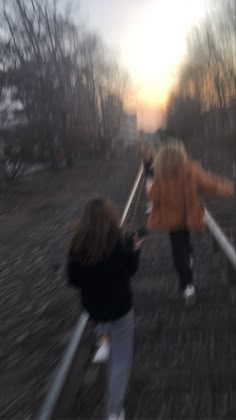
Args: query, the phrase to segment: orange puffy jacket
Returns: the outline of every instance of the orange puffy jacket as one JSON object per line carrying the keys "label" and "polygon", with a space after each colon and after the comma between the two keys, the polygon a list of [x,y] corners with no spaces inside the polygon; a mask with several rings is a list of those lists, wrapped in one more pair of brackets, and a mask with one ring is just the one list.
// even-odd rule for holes
{"label": "orange puffy jacket", "polygon": [[204,207],[200,200],[200,196],[207,195],[227,197],[233,195],[234,190],[232,182],[222,180],[206,172],[195,162],[188,160],[175,178],[163,179],[156,176],[148,192],[148,196],[153,206],[152,210],[147,222],[147,227],[151,230],[164,230],[173,231],[182,229],[197,230],[204,230]]}

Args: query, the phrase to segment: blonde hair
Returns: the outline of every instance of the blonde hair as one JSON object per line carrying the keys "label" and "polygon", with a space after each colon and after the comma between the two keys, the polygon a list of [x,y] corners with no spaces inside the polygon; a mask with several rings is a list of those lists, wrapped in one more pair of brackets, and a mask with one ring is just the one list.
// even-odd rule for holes
{"label": "blonde hair", "polygon": [[162,146],[160,148],[155,160],[154,167],[154,171],[156,176],[163,178],[167,177],[167,178],[175,176],[183,166],[187,159],[187,154],[184,145],[180,140],[174,139],[168,139],[166,143]]}

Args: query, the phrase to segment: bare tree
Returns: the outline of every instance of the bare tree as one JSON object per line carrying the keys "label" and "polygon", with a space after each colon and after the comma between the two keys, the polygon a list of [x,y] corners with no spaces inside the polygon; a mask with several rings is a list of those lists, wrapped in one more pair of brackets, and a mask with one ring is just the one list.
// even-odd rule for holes
{"label": "bare tree", "polygon": [[[0,21],[4,30],[0,35],[0,57],[3,53],[4,66],[0,67],[0,88],[1,81],[7,75],[7,87],[14,87],[16,98],[20,100],[23,105],[29,128],[28,137],[30,139],[32,130],[43,156],[48,156],[53,166],[56,166],[57,150],[61,149],[68,165],[71,166],[75,155],[82,144],[86,144],[91,151],[101,150],[104,145],[103,137],[107,137],[106,148],[118,138],[120,123],[127,83],[127,77],[113,58],[99,36],[87,31],[80,33],[69,12],[59,8],[57,0],[4,0],[0,10]],[[111,114],[111,108],[108,113],[105,104],[111,96],[119,99],[121,106]]]}
{"label": "bare tree", "polygon": [[41,143],[47,148],[53,164],[55,164],[55,147],[58,142],[63,146],[68,162],[71,163],[71,152],[67,135],[67,121],[69,117],[72,87],[73,67],[75,59],[77,45],[76,30],[72,23],[57,10],[56,1],[34,0],[29,2],[25,0],[10,0],[3,3],[2,12],[2,20],[5,31],[8,35],[8,41],[11,47],[14,60],[14,65],[11,70],[11,83],[17,87],[18,98],[22,101],[29,122],[33,122],[41,126]]}
{"label": "bare tree", "polygon": [[[236,29],[235,4],[234,0],[227,0],[220,4],[215,13],[209,16],[206,21],[192,31],[188,39],[188,52],[185,60],[180,69],[179,76],[179,81],[175,93],[170,99],[168,118],[169,122],[174,120],[174,116],[179,119],[181,114],[180,102],[192,100],[199,104],[201,115],[201,125],[205,127],[205,132],[214,136],[222,137],[227,134],[235,132],[235,125],[232,118],[234,103],[236,95],[235,89],[236,81],[236,71],[235,52],[236,44],[235,33]],[[199,124],[198,112],[192,121],[193,127],[192,131],[196,133],[196,129]],[[176,102],[176,97],[180,100]]]}

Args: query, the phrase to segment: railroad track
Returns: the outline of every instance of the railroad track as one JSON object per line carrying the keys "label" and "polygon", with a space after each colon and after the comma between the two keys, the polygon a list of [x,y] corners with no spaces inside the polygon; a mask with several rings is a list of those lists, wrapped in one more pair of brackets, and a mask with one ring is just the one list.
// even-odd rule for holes
{"label": "railroad track", "polygon": [[[98,376],[102,374],[101,367],[91,367],[91,359],[93,347],[93,341],[92,330],[87,313],[82,313],[73,333],[57,372],[49,388],[45,399],[37,416],[37,420],[41,420],[75,418],[71,413],[72,408],[78,398],[92,399],[92,405],[99,404],[102,390],[91,386],[98,380]],[[229,263],[230,268],[229,272],[231,279],[234,277],[236,269],[236,253],[234,248],[227,238],[223,231],[215,221],[210,212],[206,208],[206,222],[210,235],[213,239],[214,249],[216,245],[225,255]],[[142,170],[140,169],[129,197],[120,223],[128,228],[132,228],[135,220],[143,189],[144,181],[142,174]],[[90,412],[92,416],[93,411],[91,406]],[[84,382],[88,383],[84,388]]]}
{"label": "railroad track", "polygon": [[[92,348],[91,332],[89,326],[89,317],[87,313],[83,312],[80,317],[72,335],[71,339],[67,347],[56,375],[50,387],[47,395],[38,415],[38,420],[61,419],[69,418],[69,415],[71,408],[78,393],[78,389],[81,384],[81,372],[83,372],[87,369],[91,354]],[[121,225],[130,228],[135,217],[137,209],[137,205],[142,191],[143,183],[142,169],[140,168],[123,212],[121,220]],[[85,336],[85,343],[83,343],[83,336]],[[83,357],[80,357],[82,352]]]}

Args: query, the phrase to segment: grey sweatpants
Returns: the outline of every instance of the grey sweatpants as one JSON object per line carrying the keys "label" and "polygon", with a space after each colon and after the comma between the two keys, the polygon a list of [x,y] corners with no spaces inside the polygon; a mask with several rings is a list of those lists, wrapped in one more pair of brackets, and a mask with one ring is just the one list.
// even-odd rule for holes
{"label": "grey sweatpants", "polygon": [[125,394],[130,375],[133,355],[134,318],[133,313],[133,309],[127,314],[118,320],[100,325],[104,332],[109,335],[110,345],[110,354],[107,369],[107,387],[105,399],[106,399],[106,420],[112,414],[119,415],[121,412],[123,407]]}

